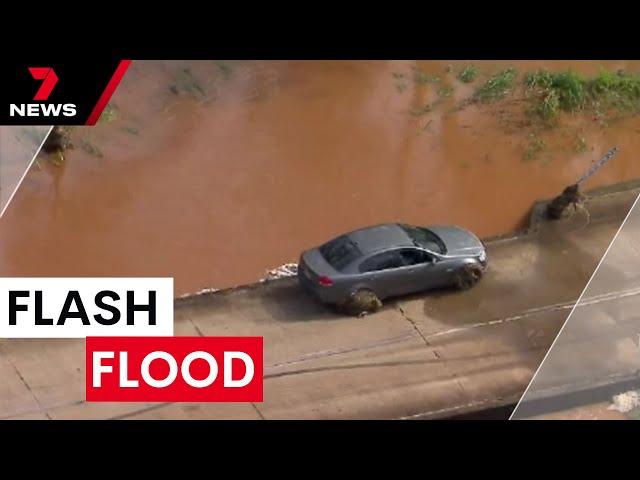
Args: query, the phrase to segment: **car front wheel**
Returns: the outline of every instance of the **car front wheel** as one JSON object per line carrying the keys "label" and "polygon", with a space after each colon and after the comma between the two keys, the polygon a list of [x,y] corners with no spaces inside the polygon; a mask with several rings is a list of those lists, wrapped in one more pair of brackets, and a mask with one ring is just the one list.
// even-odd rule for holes
{"label": "car front wheel", "polygon": [[382,306],[382,302],[376,294],[370,290],[366,289],[359,289],[348,296],[338,307],[340,311],[349,315],[360,316],[378,311]]}
{"label": "car front wheel", "polygon": [[467,265],[458,271],[455,277],[455,284],[458,289],[462,290],[466,290],[471,288],[479,282],[483,275],[483,271],[479,266],[475,265]]}

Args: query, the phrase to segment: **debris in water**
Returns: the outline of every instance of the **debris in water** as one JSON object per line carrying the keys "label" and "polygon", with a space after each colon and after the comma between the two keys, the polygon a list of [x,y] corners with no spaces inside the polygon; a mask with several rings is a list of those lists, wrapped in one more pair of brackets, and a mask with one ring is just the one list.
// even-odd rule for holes
{"label": "debris in water", "polygon": [[560,219],[564,214],[569,206],[570,205],[574,205],[574,209],[577,209],[578,205],[582,204],[584,198],[581,192],[578,184],[567,186],[560,196],[554,198],[552,202],[547,205],[547,214],[550,219]]}
{"label": "debris in water", "polygon": [[220,291],[220,289],[216,288],[205,288],[198,291],[184,294],[178,297],[178,299],[182,299],[190,297],[198,296],[203,295],[214,293]]}
{"label": "debris in water", "polygon": [[636,390],[630,391],[613,396],[612,400],[613,404],[608,407],[608,410],[615,410],[622,413],[627,413],[635,408],[640,407],[640,391]]}
{"label": "debris in water", "polygon": [[103,155],[99,148],[92,143],[87,140],[83,140],[81,144],[81,148],[86,152],[91,155],[101,158],[103,157]]}
{"label": "debris in water", "polygon": [[558,219],[562,217],[567,207],[573,204],[576,211],[579,205],[583,205],[584,197],[580,191],[580,186],[588,179],[608,162],[618,151],[618,147],[612,147],[601,159],[594,163],[584,175],[576,183],[565,188],[561,195],[557,197],[548,205],[547,210],[548,216],[553,219]]}
{"label": "debris in water", "polygon": [[201,99],[206,98],[206,93],[200,85],[198,81],[194,76],[189,68],[185,68],[177,73],[176,79],[176,83],[170,86],[171,93],[178,94],[183,92],[196,98],[197,99]]}
{"label": "debris in water", "polygon": [[130,134],[135,135],[139,135],[139,131],[137,128],[129,126],[125,126],[121,128],[123,129],[122,130]]}
{"label": "debris in water", "polygon": [[116,120],[119,115],[117,107],[109,102],[104,109],[98,121],[101,123],[110,123]]}
{"label": "debris in water", "polygon": [[65,157],[64,152],[68,149],[73,148],[71,141],[71,127],[54,126],[42,146],[42,150],[46,153],[50,155],[50,159],[53,164],[57,166],[61,165],[64,161]]}
{"label": "debris in water", "polygon": [[295,263],[286,263],[274,269],[267,271],[267,276],[260,281],[265,281],[291,277],[296,276],[297,274],[298,265]]}
{"label": "debris in water", "polygon": [[71,140],[71,127],[54,126],[47,138],[42,146],[43,151],[50,154],[59,151],[63,151],[72,147]]}

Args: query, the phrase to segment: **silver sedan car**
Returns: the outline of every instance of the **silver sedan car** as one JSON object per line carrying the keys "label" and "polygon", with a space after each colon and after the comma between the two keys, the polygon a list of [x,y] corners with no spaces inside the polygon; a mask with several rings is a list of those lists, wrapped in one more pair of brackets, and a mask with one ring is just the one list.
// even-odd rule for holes
{"label": "silver sedan car", "polygon": [[372,312],[380,308],[384,299],[440,287],[455,286],[461,289],[470,288],[480,280],[486,268],[487,258],[484,244],[472,233],[462,228],[453,226],[439,226],[421,227],[403,224],[385,224],[365,228],[342,235],[318,247],[304,252],[301,256],[298,268],[298,281],[322,302],[334,305],[350,314],[360,314]]}

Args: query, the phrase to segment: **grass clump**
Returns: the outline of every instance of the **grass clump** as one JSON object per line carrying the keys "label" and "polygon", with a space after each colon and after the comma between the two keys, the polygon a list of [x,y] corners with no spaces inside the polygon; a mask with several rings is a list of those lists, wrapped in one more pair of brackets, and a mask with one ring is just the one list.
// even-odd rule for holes
{"label": "grass clump", "polygon": [[575,142],[574,147],[574,151],[577,153],[581,153],[585,152],[588,148],[588,145],[585,138],[583,137],[578,137]]}
{"label": "grass clump", "polygon": [[474,100],[481,102],[492,102],[503,98],[512,90],[514,81],[517,77],[518,73],[516,69],[512,67],[509,67],[490,77],[483,85],[476,89],[474,96]]}
{"label": "grass clump", "polygon": [[413,76],[415,83],[419,84],[423,84],[436,83],[440,81],[440,77],[432,75],[427,74],[417,67],[413,67]]}
{"label": "grass clump", "polygon": [[100,158],[104,157],[100,149],[95,145],[91,142],[87,140],[83,140],[80,145],[82,149],[83,150],[87,153],[91,155]]}
{"label": "grass clump", "polygon": [[451,96],[454,90],[453,87],[449,86],[443,86],[437,90],[437,95],[440,97],[447,97]]}
{"label": "grass clump", "polygon": [[114,121],[118,118],[119,114],[117,107],[109,102],[105,107],[98,121],[101,123],[110,123]]}
{"label": "grass clump", "polygon": [[401,72],[393,72],[392,75],[396,89],[397,91],[401,93],[406,90],[407,86],[405,82],[406,78],[406,74]]}
{"label": "grass clump", "polygon": [[528,112],[548,123],[554,122],[558,115],[559,111],[577,111],[583,109],[586,101],[585,78],[571,71],[558,73],[553,73],[546,70],[526,74],[524,80],[528,96],[533,102]]}
{"label": "grass clump", "polygon": [[175,95],[180,95],[182,92],[197,99],[201,99],[206,98],[206,93],[189,68],[185,68],[176,73],[175,81],[176,82],[169,86],[170,91]]}
{"label": "grass clump", "polygon": [[526,161],[530,161],[534,159],[546,148],[546,144],[543,139],[538,136],[538,135],[534,133],[529,136],[529,142],[525,150],[524,154],[524,158]]}
{"label": "grass clump", "polygon": [[588,78],[571,71],[561,72],[551,72],[544,70],[527,74],[524,81],[530,103],[529,113],[549,124],[555,123],[560,112],[574,112],[587,111],[595,113],[598,117],[602,116],[603,112],[611,110],[626,111],[640,111],[640,76],[628,74],[621,71],[613,73],[603,69],[597,76]]}
{"label": "grass clump", "polygon": [[473,82],[476,78],[478,74],[478,70],[472,65],[468,65],[463,68],[458,75],[458,79],[464,83],[469,83]]}

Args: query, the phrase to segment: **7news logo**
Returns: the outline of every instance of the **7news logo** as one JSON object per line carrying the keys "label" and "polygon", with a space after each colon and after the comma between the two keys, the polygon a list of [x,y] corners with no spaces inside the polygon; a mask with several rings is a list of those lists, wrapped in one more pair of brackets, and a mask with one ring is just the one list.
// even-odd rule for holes
{"label": "7news logo", "polygon": [[[69,103],[25,103],[17,104],[11,103],[9,114],[12,117],[23,117],[27,116],[32,117],[56,117],[60,116],[73,117],[77,115],[77,108],[75,104]],[[46,102],[51,94],[59,79],[53,68],[49,67],[28,67],[29,72],[34,80],[42,81],[33,98],[34,101],[41,102]]]}

